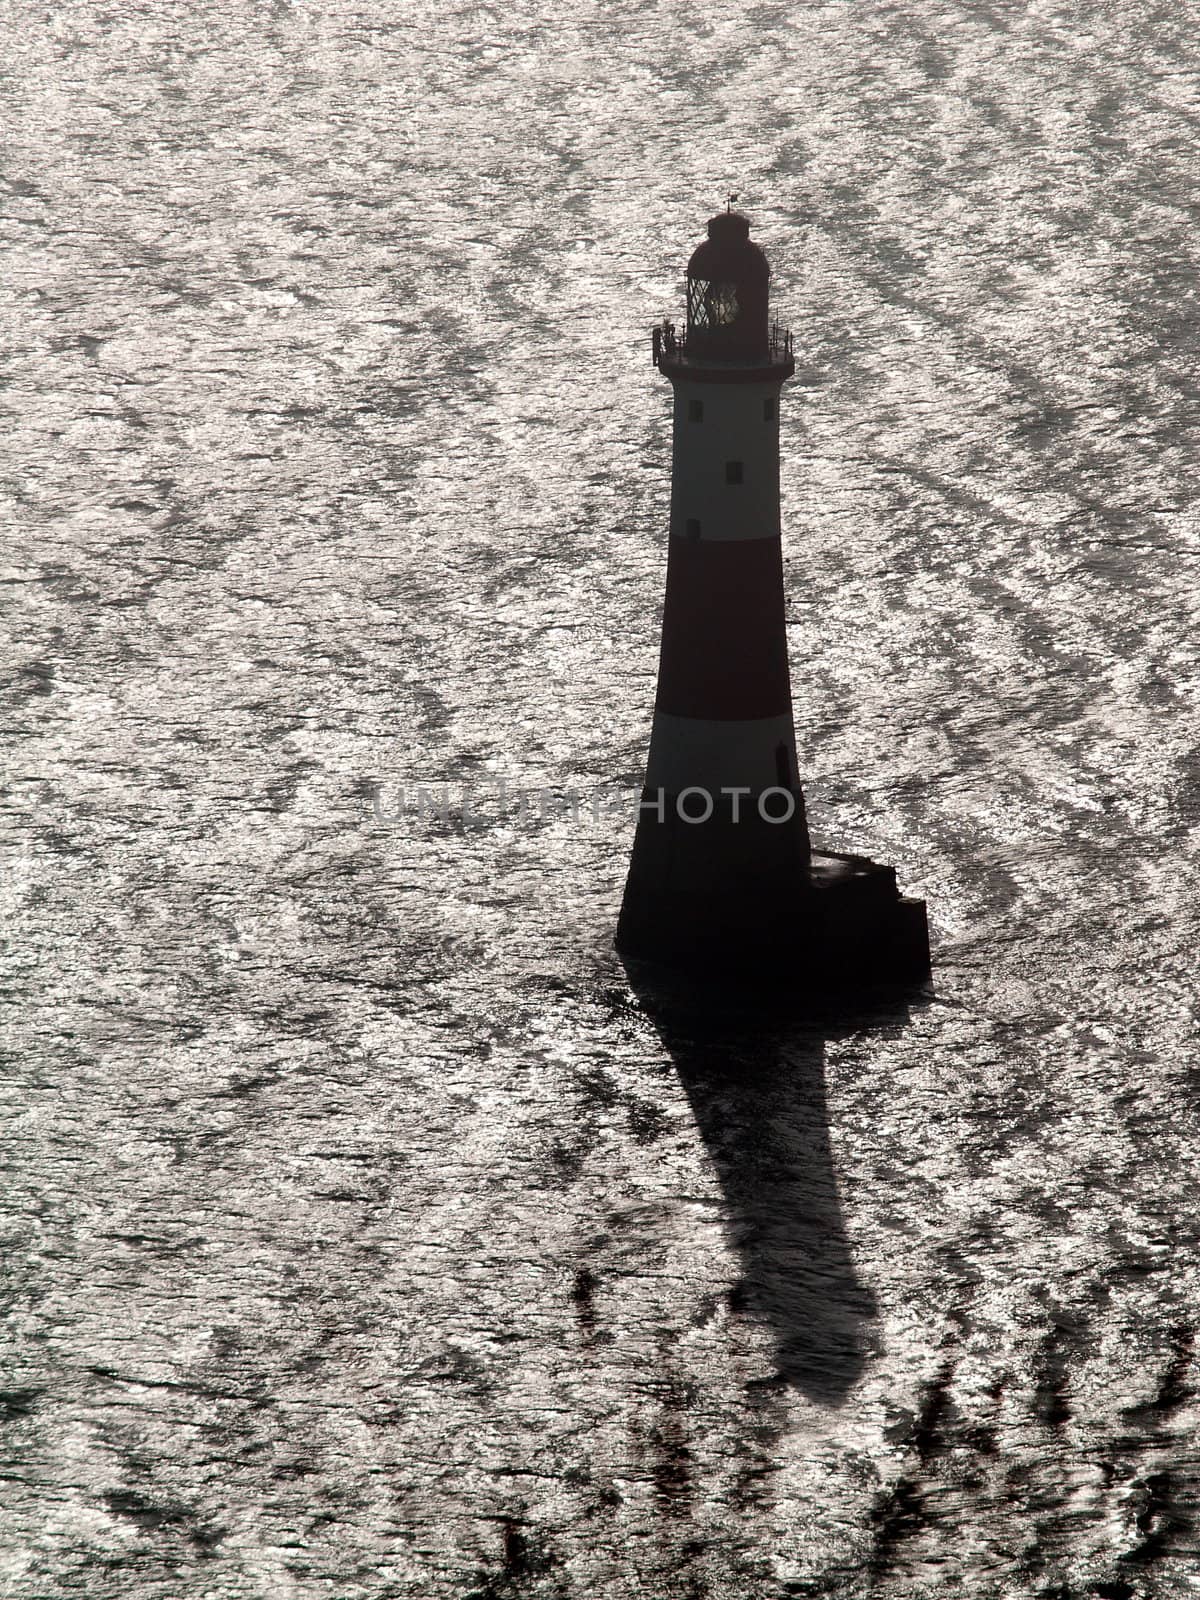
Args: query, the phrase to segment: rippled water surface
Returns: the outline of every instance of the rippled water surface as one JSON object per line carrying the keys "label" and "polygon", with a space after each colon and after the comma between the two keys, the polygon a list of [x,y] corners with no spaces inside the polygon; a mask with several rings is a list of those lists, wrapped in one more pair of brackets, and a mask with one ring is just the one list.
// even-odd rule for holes
{"label": "rippled water surface", "polygon": [[[1198,81],[1189,5],[645,3],[77,4],[53,10],[4,9],[4,382],[8,1033],[0,1594],[109,1600],[782,1600],[783,1596],[1176,1597],[1200,1588],[1196,1021]],[[645,761],[664,558],[669,396],[648,363],[647,325],[677,308],[684,260],[729,189],[751,215],[801,354],[782,420],[791,659],[810,814],[818,843],[876,854],[929,902],[937,965],[930,991],[872,1014],[796,1012],[626,972],[609,948],[632,828],[621,815],[417,818],[400,810],[406,785],[632,785]]]}

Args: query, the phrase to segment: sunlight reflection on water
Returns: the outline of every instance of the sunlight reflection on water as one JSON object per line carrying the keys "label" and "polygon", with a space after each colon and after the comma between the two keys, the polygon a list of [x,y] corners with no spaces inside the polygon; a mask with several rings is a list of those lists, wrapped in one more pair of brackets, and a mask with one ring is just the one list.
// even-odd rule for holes
{"label": "sunlight reflection on water", "polygon": [[[22,844],[5,892],[21,1053],[11,1081],[13,1375],[0,1399],[22,1470],[6,1509],[10,1593],[119,1596],[698,1596],[1175,1593],[1196,1547],[1194,965],[1196,938],[1195,88],[1184,18],[1123,9],[646,7],[592,0],[567,18],[531,1],[511,7],[93,7],[9,23],[16,112],[6,171],[9,484],[3,573],[13,633],[11,825]],[[791,654],[801,751],[817,840],[897,862],[905,890],[928,896],[937,960],[933,996],[889,1017],[713,1015],[628,975],[608,948],[631,834],[627,823],[379,824],[371,793],[420,782],[590,786],[639,782],[653,694],[668,468],[667,398],[649,366],[646,327],[678,304],[683,262],[728,187],[751,214],[801,355],[782,418]]]}

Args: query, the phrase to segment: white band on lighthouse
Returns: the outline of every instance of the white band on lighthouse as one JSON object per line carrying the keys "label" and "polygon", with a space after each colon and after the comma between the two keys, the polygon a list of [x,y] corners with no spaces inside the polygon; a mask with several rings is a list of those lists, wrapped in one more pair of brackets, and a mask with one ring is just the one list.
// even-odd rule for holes
{"label": "white band on lighthouse", "polygon": [[780,530],[778,424],[780,381],[777,376],[761,382],[750,381],[734,384],[676,380],[674,384],[674,420],[670,531],[672,538],[724,541],[778,537]]}

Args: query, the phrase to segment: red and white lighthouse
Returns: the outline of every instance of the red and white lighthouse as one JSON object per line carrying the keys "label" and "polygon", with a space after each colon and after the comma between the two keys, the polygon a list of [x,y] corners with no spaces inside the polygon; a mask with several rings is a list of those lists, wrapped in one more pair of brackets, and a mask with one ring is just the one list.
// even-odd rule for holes
{"label": "red and white lighthouse", "polygon": [[658,685],[645,785],[616,940],[626,954],[704,968],[789,971],[799,980],[852,984],[908,979],[929,967],[924,903],[899,896],[893,869],[856,856],[812,851],[797,765],[786,641],[779,493],[779,409],[782,386],[794,371],[791,335],[768,320],[769,265],[742,215],[728,211],[713,217],[687,268],[687,325],[681,336],[669,321],[653,331],[653,356],[674,390],[672,481],[666,588]]}

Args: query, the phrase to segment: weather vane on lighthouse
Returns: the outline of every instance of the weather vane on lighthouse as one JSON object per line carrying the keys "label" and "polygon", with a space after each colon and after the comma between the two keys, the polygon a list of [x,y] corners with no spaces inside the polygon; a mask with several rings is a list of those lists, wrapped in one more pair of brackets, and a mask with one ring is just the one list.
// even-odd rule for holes
{"label": "weather vane on lighthouse", "polygon": [[703,970],[782,971],[801,983],[863,985],[919,979],[930,967],[924,902],[900,896],[894,869],[860,856],[812,850],[797,764],[786,637],[779,494],[779,400],[795,366],[790,333],[768,320],[769,265],[730,196],[687,266],[687,328],[681,336],[669,320],[653,331],[653,360],[674,390],[672,477],[666,587],[658,683],[645,784],[617,935],[623,953]]}

